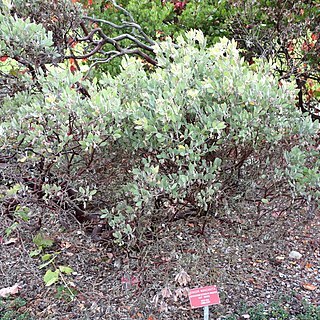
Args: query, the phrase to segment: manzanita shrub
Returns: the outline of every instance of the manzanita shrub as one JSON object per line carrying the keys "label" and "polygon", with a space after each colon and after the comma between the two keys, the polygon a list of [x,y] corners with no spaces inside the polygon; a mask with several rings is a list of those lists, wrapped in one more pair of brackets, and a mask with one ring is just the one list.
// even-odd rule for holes
{"label": "manzanita shrub", "polygon": [[166,199],[173,205],[179,205],[223,213],[225,203],[234,210],[239,202],[245,199],[266,204],[277,196],[290,195],[291,199],[310,196],[319,197],[319,171],[315,137],[319,129],[319,125],[304,117],[295,106],[295,93],[294,84],[284,82],[280,85],[272,74],[274,67],[265,61],[253,67],[249,66],[240,55],[235,42],[224,38],[212,48],[206,48],[204,36],[200,31],[191,31],[184,37],[178,37],[176,45],[169,39],[155,47],[160,68],[150,74],[144,72],[142,64],[135,60],[125,61],[123,72],[114,79],[105,79],[105,86],[110,87],[117,86],[117,91],[125,105],[122,115],[124,121],[121,134],[139,154],[143,153],[140,166],[133,170],[134,180],[129,189],[138,208],[142,211],[157,199]]}
{"label": "manzanita shrub", "polygon": [[[151,71],[146,71],[143,62],[134,58],[122,60],[122,71],[118,76],[102,75],[100,79],[82,81],[82,74],[59,68],[51,68],[48,75],[39,76],[38,81],[41,91],[32,93],[22,92],[9,99],[5,99],[0,109],[0,138],[1,150],[15,155],[15,159],[25,166],[41,169],[42,188],[48,199],[63,195],[65,185],[77,185],[86,190],[86,181],[81,178],[81,172],[108,158],[115,147],[133,159],[134,164],[128,174],[124,200],[117,206],[103,210],[104,215],[115,230],[119,243],[123,243],[123,233],[131,235],[135,232],[130,221],[137,215],[156,215],[155,207],[160,201],[174,213],[185,207],[214,214],[219,217],[233,211],[245,216],[245,210],[239,206],[245,200],[257,204],[255,214],[258,218],[266,205],[272,205],[280,212],[283,208],[277,199],[285,199],[287,209],[298,201],[310,202],[319,198],[320,175],[317,138],[319,123],[304,116],[295,106],[295,84],[283,81],[279,84],[273,75],[273,66],[265,60],[251,66],[241,57],[234,41],[223,38],[214,47],[206,47],[206,41],[202,32],[193,30],[182,36],[178,36],[176,44],[169,38],[155,46],[159,66]],[[90,88],[90,97],[83,98],[76,84]],[[98,195],[107,185],[96,185]]]}

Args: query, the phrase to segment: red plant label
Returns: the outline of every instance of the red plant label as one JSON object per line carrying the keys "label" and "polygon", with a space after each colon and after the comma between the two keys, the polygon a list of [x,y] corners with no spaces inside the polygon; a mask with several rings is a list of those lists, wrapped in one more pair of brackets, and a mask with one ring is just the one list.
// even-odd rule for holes
{"label": "red plant label", "polygon": [[189,297],[190,303],[192,308],[198,308],[207,306],[211,305],[220,304],[220,300],[218,291],[216,286],[205,286],[207,287],[202,287],[198,288],[190,289],[189,293]]}

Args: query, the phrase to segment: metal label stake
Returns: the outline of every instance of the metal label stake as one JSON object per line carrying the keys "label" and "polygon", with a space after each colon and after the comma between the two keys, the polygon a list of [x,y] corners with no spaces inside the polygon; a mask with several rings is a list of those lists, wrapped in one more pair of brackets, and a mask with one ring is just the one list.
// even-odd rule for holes
{"label": "metal label stake", "polygon": [[205,306],[204,309],[204,320],[209,320],[209,306]]}

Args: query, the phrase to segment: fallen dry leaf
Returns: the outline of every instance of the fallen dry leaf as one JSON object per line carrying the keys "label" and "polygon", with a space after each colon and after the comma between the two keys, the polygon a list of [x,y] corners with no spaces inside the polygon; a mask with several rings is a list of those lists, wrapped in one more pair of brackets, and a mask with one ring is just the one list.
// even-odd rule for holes
{"label": "fallen dry leaf", "polygon": [[159,308],[159,312],[167,312],[168,310],[168,304],[166,302],[162,301],[161,302]]}
{"label": "fallen dry leaf", "polygon": [[307,283],[303,284],[302,283],[302,287],[307,290],[312,291],[316,290],[317,288],[317,287],[311,284]]}
{"label": "fallen dry leaf", "polygon": [[106,254],[109,259],[112,259],[114,257],[113,253],[110,253],[110,252]]}
{"label": "fallen dry leaf", "polygon": [[181,287],[182,286],[186,286],[191,280],[190,276],[182,269],[176,276],[175,279],[175,281],[179,283]]}
{"label": "fallen dry leaf", "polygon": [[280,217],[282,214],[282,212],[280,211],[275,211],[271,213],[272,216],[276,218]]}
{"label": "fallen dry leaf", "polygon": [[7,245],[15,243],[18,241],[18,238],[11,238],[9,239],[2,244]]}
{"label": "fallen dry leaf", "polygon": [[131,276],[128,274],[124,274],[121,278],[121,282],[123,286],[124,290],[125,289],[131,288],[131,286],[139,286],[140,282],[140,279],[137,277],[133,275]]}
{"label": "fallen dry leaf", "polygon": [[183,288],[181,287],[177,289],[176,288],[175,293],[173,297],[173,298],[176,303],[178,300],[179,299],[183,300],[183,299],[188,297],[189,289],[185,287]]}
{"label": "fallen dry leaf", "polygon": [[63,248],[67,249],[71,247],[72,245],[70,242],[64,241],[62,243],[61,241],[60,247]]}
{"label": "fallen dry leaf", "polygon": [[171,260],[171,258],[169,257],[161,257],[161,260],[165,262],[170,262]]}
{"label": "fallen dry leaf", "polygon": [[162,297],[163,296],[165,298],[169,298],[172,294],[172,293],[169,287],[168,286],[164,288],[161,290]]}
{"label": "fallen dry leaf", "polygon": [[13,295],[18,293],[19,291],[19,284],[15,284],[14,286],[10,287],[8,287],[0,289],[0,297],[6,298],[7,297],[10,295]]}
{"label": "fallen dry leaf", "polygon": [[159,299],[159,294],[156,294],[151,301],[151,303],[153,303],[155,307],[157,307]]}

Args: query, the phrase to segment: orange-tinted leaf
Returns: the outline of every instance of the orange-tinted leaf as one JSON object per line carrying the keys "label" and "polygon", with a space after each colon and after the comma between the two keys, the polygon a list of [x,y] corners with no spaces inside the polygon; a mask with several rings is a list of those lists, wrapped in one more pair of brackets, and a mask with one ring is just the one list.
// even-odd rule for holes
{"label": "orange-tinted leaf", "polygon": [[302,50],[305,51],[309,51],[310,50],[310,46],[309,43],[308,43],[305,41],[304,41],[301,47]]}
{"label": "orange-tinted leaf", "polygon": [[303,288],[310,291],[313,291],[317,289],[317,287],[312,284],[306,283],[302,285]]}
{"label": "orange-tinted leaf", "polygon": [[249,283],[254,284],[255,282],[256,281],[252,278],[249,278],[248,281]]}
{"label": "orange-tinted leaf", "polygon": [[288,47],[287,47],[289,52],[293,52],[294,50],[294,45],[292,41],[290,43],[289,41]]}
{"label": "orange-tinted leaf", "polygon": [[51,18],[51,22],[58,22],[59,20],[57,16],[52,16]]}
{"label": "orange-tinted leaf", "polygon": [[68,45],[73,48],[77,45],[77,42],[71,37],[69,37],[68,40]]}

